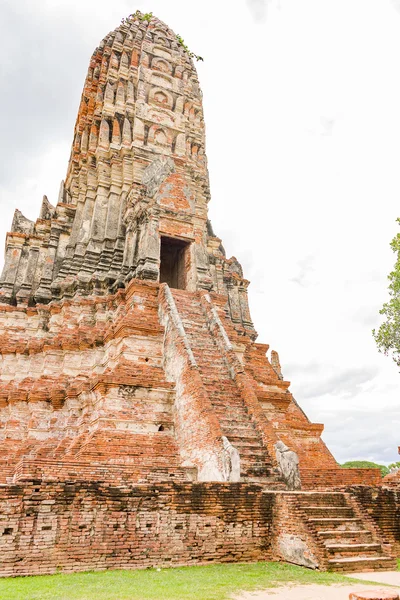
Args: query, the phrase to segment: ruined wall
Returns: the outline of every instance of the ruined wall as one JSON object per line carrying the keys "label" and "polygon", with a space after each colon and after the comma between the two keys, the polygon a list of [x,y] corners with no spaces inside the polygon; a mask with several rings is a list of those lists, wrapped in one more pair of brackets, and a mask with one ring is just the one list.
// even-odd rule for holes
{"label": "ruined wall", "polygon": [[[55,482],[26,479],[15,485],[0,486],[0,576],[10,576],[112,569],[127,569],[230,562],[251,562],[263,560],[284,561],[314,569],[347,571],[352,570],[393,569],[400,549],[399,494],[393,490],[368,487],[352,487],[348,492],[286,492],[266,490],[261,485],[249,483],[221,483],[157,482],[152,484],[128,485],[121,480],[119,485],[96,481],[69,481]],[[351,532],[335,524],[338,510],[344,519],[361,521],[360,532]]]}
{"label": "ruined wall", "polygon": [[349,469],[341,468],[339,465],[335,468],[317,468],[319,464],[319,457],[316,453],[315,458],[315,468],[301,468],[302,489],[336,489],[345,488],[350,485],[371,486],[379,486],[382,482],[382,478],[379,469]]}
{"label": "ruined wall", "polygon": [[93,570],[113,568],[139,568],[214,562],[253,561],[270,559],[272,509],[275,494],[264,494],[260,486],[247,484],[165,484],[118,488],[99,483],[36,483],[31,481],[14,486],[0,487],[0,576]]}
{"label": "ruined wall", "polygon": [[347,489],[358,501],[365,515],[370,518],[375,525],[386,542],[393,546],[393,555],[400,556],[400,489],[391,489],[384,487],[380,487],[358,486]]}

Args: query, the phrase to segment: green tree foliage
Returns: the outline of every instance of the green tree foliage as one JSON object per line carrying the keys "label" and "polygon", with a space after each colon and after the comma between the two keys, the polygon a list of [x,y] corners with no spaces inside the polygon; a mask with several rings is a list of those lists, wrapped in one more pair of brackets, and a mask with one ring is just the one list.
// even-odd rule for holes
{"label": "green tree foliage", "polygon": [[153,12],[147,13],[141,13],[141,11],[137,10],[136,12],[130,15],[126,18],[123,18],[121,22],[123,24],[129,24],[129,20],[132,19],[137,19],[141,21],[145,21],[149,23],[151,20],[153,16]]}
{"label": "green tree foliage", "polygon": [[400,462],[396,462],[388,465],[389,472],[394,472],[400,470]]}
{"label": "green tree foliage", "polygon": [[[149,23],[153,17],[153,12],[147,13],[142,13],[139,9],[135,13],[133,13],[126,18],[122,19],[121,23],[128,25],[130,20],[131,19],[135,20],[135,19]],[[182,37],[177,33],[176,37],[178,44],[182,47],[189,57],[198,61],[204,61],[204,59],[200,56],[191,51],[185,43]]]}
{"label": "green tree foliage", "polygon": [[[400,233],[398,233],[391,242],[391,248],[397,255],[397,259],[393,271],[388,275],[389,283],[389,292],[390,298],[389,302],[385,303],[379,313],[385,316],[385,320],[380,327],[378,331],[374,330],[372,332],[378,347],[379,351],[387,355],[391,354],[395,363],[400,367]],[[400,218],[396,220],[400,225]]]}
{"label": "green tree foliage", "polygon": [[376,469],[380,469],[382,476],[383,477],[389,473],[389,468],[384,465],[377,464],[373,462],[365,461],[348,461],[341,465],[344,468],[350,468],[367,469],[372,468]]}
{"label": "green tree foliage", "polygon": [[197,55],[191,51],[185,43],[182,37],[178,34],[177,33],[176,37],[179,44],[185,51],[189,56],[190,58],[194,58],[198,61],[205,61],[202,57]]}

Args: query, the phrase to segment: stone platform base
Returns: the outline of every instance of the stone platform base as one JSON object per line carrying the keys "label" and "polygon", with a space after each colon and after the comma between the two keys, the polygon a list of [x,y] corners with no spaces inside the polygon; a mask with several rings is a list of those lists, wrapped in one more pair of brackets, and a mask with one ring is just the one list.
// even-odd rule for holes
{"label": "stone platform base", "polygon": [[278,560],[321,570],[355,570],[395,568],[395,561],[381,540],[378,530],[350,494],[339,492],[286,492],[267,490],[260,485],[248,483],[203,483],[177,482],[117,486],[101,482],[46,482],[31,480],[12,485],[0,485],[0,576],[10,576],[111,569],[127,569],[230,562],[250,562],[264,560]]}

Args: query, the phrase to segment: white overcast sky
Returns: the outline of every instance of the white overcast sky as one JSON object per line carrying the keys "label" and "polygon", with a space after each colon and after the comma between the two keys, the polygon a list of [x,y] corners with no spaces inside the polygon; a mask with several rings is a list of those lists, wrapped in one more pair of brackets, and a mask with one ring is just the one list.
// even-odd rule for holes
{"label": "white overcast sky", "polygon": [[379,325],[379,309],[387,297],[387,276],[395,261],[388,243],[399,230],[395,219],[400,216],[400,0],[168,0],[2,0],[0,6],[1,143],[0,156],[0,239],[4,239],[17,206],[29,219],[37,218],[43,193],[55,204],[60,181],[65,175],[76,114],[91,53],[105,35],[136,9],[155,14],[183,37],[191,49],[206,59],[197,66],[204,95],[212,199],[209,210],[214,229],[223,240],[228,256],[235,255],[243,265],[246,277],[251,280],[250,303],[259,339],[279,352],[285,378],[292,381],[291,390],[312,421],[325,423],[324,438],[338,460],[365,459],[388,463],[398,459],[397,447],[400,442],[400,375],[394,362],[378,353],[370,330]]}

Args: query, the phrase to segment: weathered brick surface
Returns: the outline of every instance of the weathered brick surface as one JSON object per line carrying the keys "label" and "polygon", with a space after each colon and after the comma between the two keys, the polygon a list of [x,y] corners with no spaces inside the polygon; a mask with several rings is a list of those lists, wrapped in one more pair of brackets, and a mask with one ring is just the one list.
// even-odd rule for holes
{"label": "weathered brick surface", "polygon": [[30,483],[0,488],[0,576],[18,575],[105,569],[110,568],[139,568],[216,562],[253,561],[271,558],[271,529],[274,494],[264,494],[260,486],[245,484],[164,484],[117,488],[104,483]]}
{"label": "weathered brick surface", "polygon": [[302,468],[301,472],[302,478],[302,485],[304,489],[321,489],[331,488],[335,489],[345,488],[350,485],[376,486],[381,484],[382,478],[379,469],[342,469],[338,466],[335,468],[328,469],[324,468],[319,469],[311,468],[313,469]]}
{"label": "weathered brick surface", "polygon": [[[353,485],[378,485],[379,472],[341,469],[321,439],[323,425],[310,422],[291,394],[276,351],[267,359],[268,345],[258,343],[249,310],[246,280],[236,257],[227,258],[220,239],[214,234],[207,212],[210,193],[205,151],[205,134],[201,92],[193,62],[170,29],[155,17],[149,21],[132,16],[103,40],[91,58],[75,128],[71,157],[56,207],[44,197],[38,220],[33,223],[17,210],[6,243],[6,260],[0,283],[0,518],[7,524],[0,539],[7,551],[3,573],[53,572],[59,564],[67,570],[233,560],[254,560],[269,556],[282,557],[269,529],[274,518],[273,536],[285,535],[282,548],[296,535],[325,568],[327,563],[317,532],[309,528],[298,496],[262,493],[255,481],[269,490],[287,489],[275,455],[275,444],[280,440],[298,455],[303,489],[324,490],[325,509],[336,510],[330,490]],[[392,536],[397,513],[389,512],[383,535]],[[375,499],[365,491],[364,504],[374,506]],[[388,496],[392,506],[397,506],[397,496]],[[223,485],[197,482],[230,482]]]}
{"label": "weathered brick surface", "polygon": [[400,490],[393,489],[381,486],[375,487],[360,486],[349,488],[349,492],[355,497],[367,516],[368,516],[378,529],[384,541],[393,547],[393,554],[400,555]]}
{"label": "weathered brick surface", "polygon": [[310,545],[319,557],[319,568],[334,571],[350,572],[355,571],[368,571],[382,569],[390,570],[396,567],[396,561],[389,547],[372,521],[365,514],[354,496],[344,492],[323,492],[313,491],[292,494],[292,500],[296,508],[296,521],[303,524],[312,537]]}

